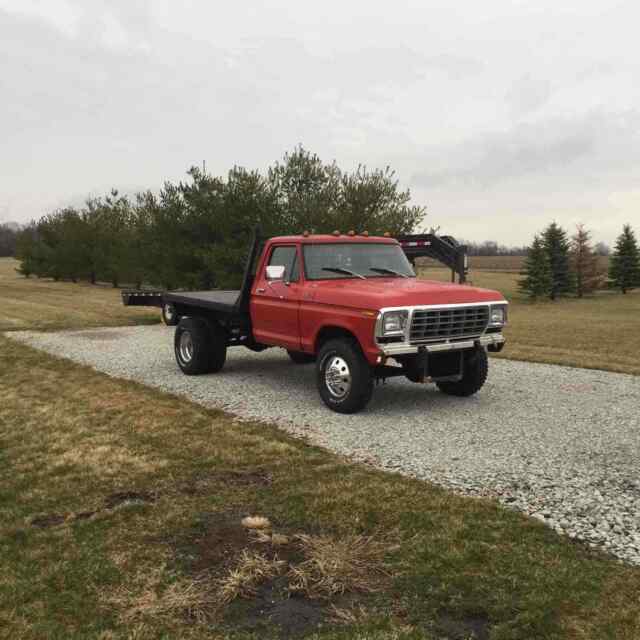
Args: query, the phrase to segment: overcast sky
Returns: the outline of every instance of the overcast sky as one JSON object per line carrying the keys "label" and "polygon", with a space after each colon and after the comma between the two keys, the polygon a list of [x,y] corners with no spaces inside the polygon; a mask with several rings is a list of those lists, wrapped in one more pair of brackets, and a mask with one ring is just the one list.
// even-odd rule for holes
{"label": "overcast sky", "polygon": [[180,180],[189,166],[206,160],[209,172],[224,173],[234,164],[262,169],[299,143],[328,160],[336,159],[343,168],[393,166],[403,186],[410,186],[414,201],[428,207],[427,225],[468,240],[496,239],[507,244],[528,244],[533,233],[554,219],[569,228],[582,221],[593,230],[595,239],[611,243],[625,221],[640,228],[640,5],[637,1],[547,0],[501,0],[469,1],[387,0],[285,0],[220,2],[209,0],[0,0],[0,221],[24,221],[114,186],[126,191],[160,187],[164,179]]}

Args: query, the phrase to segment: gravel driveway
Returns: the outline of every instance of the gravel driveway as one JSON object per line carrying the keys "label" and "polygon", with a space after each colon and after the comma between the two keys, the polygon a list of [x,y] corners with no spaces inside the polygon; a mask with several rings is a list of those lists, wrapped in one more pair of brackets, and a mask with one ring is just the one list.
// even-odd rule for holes
{"label": "gravel driveway", "polygon": [[528,512],[560,532],[604,548],[629,562],[640,564],[640,378],[622,374],[492,359],[489,381],[477,396],[467,399],[447,397],[432,385],[420,386],[397,377],[378,387],[365,413],[349,416],[335,414],[324,407],[315,389],[314,366],[292,365],[284,351],[272,348],[258,355],[242,348],[230,349],[224,372],[200,377],[185,377],[176,366],[172,350],[173,330],[161,325],[55,333],[11,332],[11,337],[115,376],[131,379],[186,397],[207,406],[223,408],[242,417],[275,422],[287,431],[340,453],[441,484],[464,494],[494,496],[509,507]]}

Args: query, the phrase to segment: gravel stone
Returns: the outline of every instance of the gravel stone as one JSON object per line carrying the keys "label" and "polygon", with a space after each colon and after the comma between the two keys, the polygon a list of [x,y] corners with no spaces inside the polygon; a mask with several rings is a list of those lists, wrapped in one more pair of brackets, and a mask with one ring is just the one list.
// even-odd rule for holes
{"label": "gravel stone", "polygon": [[366,411],[352,416],[333,413],[323,405],[316,390],[314,366],[292,365],[283,349],[272,349],[257,354],[243,348],[231,348],[222,373],[196,377],[183,376],[173,356],[173,330],[163,325],[101,329],[54,333],[14,332],[5,335],[120,378],[135,380],[208,406],[224,409],[242,418],[275,423],[291,434],[357,460],[434,482],[468,496],[496,498],[508,508],[522,511],[575,539],[605,550],[630,563],[640,564],[640,377],[607,372],[503,360],[491,360],[488,383],[476,396],[464,399],[443,395],[432,385],[417,385],[398,377],[378,386]]}

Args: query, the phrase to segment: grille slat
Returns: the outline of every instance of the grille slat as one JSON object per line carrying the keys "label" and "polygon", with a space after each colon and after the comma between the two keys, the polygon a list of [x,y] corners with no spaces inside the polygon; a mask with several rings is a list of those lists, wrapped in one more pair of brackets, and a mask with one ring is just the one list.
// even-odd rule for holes
{"label": "grille slat", "polygon": [[489,318],[489,306],[473,306],[450,309],[419,310],[414,311],[410,331],[410,341],[415,342],[464,337],[473,337],[481,335],[487,327]]}

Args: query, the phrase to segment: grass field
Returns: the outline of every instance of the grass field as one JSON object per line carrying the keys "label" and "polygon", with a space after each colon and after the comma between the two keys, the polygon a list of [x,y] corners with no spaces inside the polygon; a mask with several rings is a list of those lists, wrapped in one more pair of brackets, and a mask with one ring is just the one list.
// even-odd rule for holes
{"label": "grass field", "polygon": [[[542,525],[488,501],[457,497],[429,484],[356,465],[288,437],[268,425],[235,422],[233,417],[43,354],[0,336],[0,638],[236,638],[301,637],[311,633],[319,638],[582,639],[634,639],[640,637],[640,569],[627,567],[558,536]],[[153,321],[158,314],[120,308],[118,294],[110,289],[16,278],[5,260],[0,288],[5,323],[11,327],[60,328]],[[245,515],[269,518],[268,529],[247,529],[240,521]],[[493,274],[481,274],[489,286],[509,285]],[[261,612],[267,608],[279,624],[265,622]]]}
{"label": "grass field", "polygon": [[41,280],[34,277],[27,279],[17,274],[15,270],[19,262],[9,258],[0,258],[0,331],[24,329],[53,330],[64,328],[73,328],[158,322],[160,317],[159,310],[140,308],[125,308],[122,304],[119,290],[106,285],[93,285],[82,283],[55,282],[51,280]]}
{"label": "grass field", "polygon": [[[492,501],[457,497],[432,485],[353,464],[287,436],[264,424],[236,423],[231,416],[60,360],[0,336],[0,637],[13,639],[126,638],[261,638],[278,637],[350,638],[551,639],[555,638],[631,640],[640,637],[640,569],[623,566],[559,536],[538,522],[505,510]],[[271,527],[247,530],[240,520],[247,516],[268,518]],[[278,624],[265,622],[266,609]],[[81,321],[70,312],[70,325]],[[256,517],[249,525],[263,525]]]}

